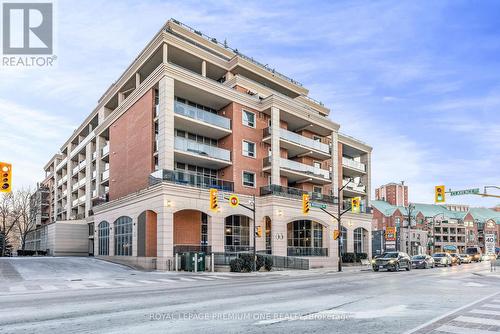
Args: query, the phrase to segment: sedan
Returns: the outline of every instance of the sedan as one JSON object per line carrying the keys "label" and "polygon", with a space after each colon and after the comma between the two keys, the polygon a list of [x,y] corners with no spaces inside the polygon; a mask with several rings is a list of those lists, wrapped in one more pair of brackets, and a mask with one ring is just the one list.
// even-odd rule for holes
{"label": "sedan", "polygon": [[378,271],[381,269],[386,269],[389,271],[398,271],[403,268],[410,272],[412,266],[411,263],[411,259],[408,254],[401,252],[386,252],[379,257],[372,260],[372,267],[374,271]]}
{"label": "sedan", "polygon": [[471,263],[472,261],[472,257],[470,255],[466,254],[459,254],[459,258],[460,257],[462,263]]}
{"label": "sedan", "polygon": [[419,268],[423,269],[434,268],[435,266],[435,262],[433,258],[431,256],[427,255],[416,255],[412,257],[412,266],[415,268],[419,269]]}
{"label": "sedan", "polygon": [[452,265],[456,264],[461,265],[462,263],[461,259],[458,253],[451,253],[450,255],[452,258]]}
{"label": "sedan", "polygon": [[447,253],[436,253],[432,256],[435,262],[436,267],[437,266],[441,265],[442,266],[451,266],[452,264],[452,257]]}

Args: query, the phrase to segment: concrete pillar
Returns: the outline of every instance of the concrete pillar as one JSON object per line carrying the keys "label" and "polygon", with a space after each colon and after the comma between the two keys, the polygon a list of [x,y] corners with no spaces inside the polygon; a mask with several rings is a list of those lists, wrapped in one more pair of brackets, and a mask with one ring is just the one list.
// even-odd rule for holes
{"label": "concrete pillar", "polygon": [[163,169],[174,170],[174,91],[174,79],[166,76],[159,81],[159,99],[158,132],[158,159],[159,169]]}
{"label": "concrete pillar", "polygon": [[224,252],[225,236],[225,219],[221,213],[215,213],[209,216],[208,225],[208,233],[209,243],[211,246],[213,252]]}
{"label": "concrete pillar", "polygon": [[168,63],[168,44],[164,43],[163,46],[163,63]]}
{"label": "concrete pillar", "polygon": [[133,231],[132,240],[132,256],[137,257],[138,251],[137,246],[138,248],[138,218],[134,216],[133,220],[132,233]]}
{"label": "concrete pillar", "polygon": [[135,75],[135,85],[136,89],[140,86],[141,82],[141,78],[140,73],[137,72]]}
{"label": "concrete pillar", "polygon": [[73,183],[72,178],[73,172],[72,170],[75,166],[70,157],[71,151],[73,148],[73,144],[69,143],[67,149],[67,185],[66,194],[67,198],[66,211],[66,216],[68,220],[71,216],[72,200],[73,202],[72,197],[71,195]]}
{"label": "concrete pillar", "polygon": [[348,221],[344,221],[346,222],[343,222],[343,226],[347,229],[347,252],[354,252],[354,230],[352,226],[349,226],[349,222]]}
{"label": "concrete pillar", "polygon": [[362,177],[362,181],[363,183],[366,187],[366,194],[365,204],[368,208],[371,204],[370,196],[371,194],[371,152],[368,152],[368,153],[362,156],[361,158],[361,162],[365,164],[366,171],[366,175]]}
{"label": "concrete pillar", "polygon": [[109,256],[113,256],[115,255],[114,251],[115,247],[114,237],[115,233],[114,220],[108,222],[110,227],[109,236],[109,253],[108,251]]}
{"label": "concrete pillar", "polygon": [[125,98],[124,93],[120,92],[118,92],[118,105],[121,105]]}
{"label": "concrete pillar", "polygon": [[272,218],[272,237],[271,235],[272,254],[278,256],[287,256],[287,225],[285,219],[286,212],[282,211],[274,210]]}
{"label": "concrete pillar", "polygon": [[203,77],[206,77],[206,65],[207,65],[205,60],[203,60],[201,66],[201,73]]}
{"label": "concrete pillar", "polygon": [[104,164],[101,159],[102,157],[102,147],[106,146],[105,145],[105,141],[104,138],[98,135],[96,138],[96,154],[97,152],[96,159],[96,178],[95,178],[97,194],[98,197],[104,195],[103,190],[102,188],[101,190],[101,174],[104,170]]}
{"label": "concrete pillar", "polygon": [[91,140],[86,146],[86,155],[85,162],[86,160],[85,173],[86,177],[85,186],[85,208],[84,217],[88,217],[89,215],[88,213],[92,206],[92,189],[91,185],[92,175],[92,160],[93,148],[92,150],[93,143]]}
{"label": "concrete pillar", "polygon": [[280,185],[280,110],[275,107],[271,107],[271,184]]}
{"label": "concrete pillar", "polygon": [[234,76],[229,70],[228,73],[227,71],[225,77],[226,81],[227,81],[231,80]]}
{"label": "concrete pillar", "polygon": [[174,264],[173,243],[173,212],[171,208],[166,206],[166,202],[157,214],[157,269],[162,270],[168,270],[168,263],[170,260],[171,267],[172,269]]}
{"label": "concrete pillar", "polygon": [[333,195],[336,196],[337,194],[337,189],[340,187],[338,179],[340,169],[343,166],[339,166],[339,159],[338,154],[339,156],[338,147],[338,134],[336,131],[332,131],[331,138],[331,164],[332,168],[331,177],[332,181],[331,184]]}

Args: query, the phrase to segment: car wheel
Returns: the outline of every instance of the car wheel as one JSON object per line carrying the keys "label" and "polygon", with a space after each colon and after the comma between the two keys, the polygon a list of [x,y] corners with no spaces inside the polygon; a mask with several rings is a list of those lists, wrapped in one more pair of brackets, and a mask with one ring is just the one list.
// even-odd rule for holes
{"label": "car wheel", "polygon": [[397,264],[396,265],[394,271],[399,272],[400,271],[400,267],[399,263]]}
{"label": "car wheel", "polygon": [[407,265],[406,270],[406,271],[410,271],[411,269],[411,265]]}
{"label": "car wheel", "polygon": [[429,268],[427,262],[424,267],[424,269],[428,269]]}
{"label": "car wheel", "polygon": [[374,271],[377,272],[379,271],[379,268],[373,268]]}

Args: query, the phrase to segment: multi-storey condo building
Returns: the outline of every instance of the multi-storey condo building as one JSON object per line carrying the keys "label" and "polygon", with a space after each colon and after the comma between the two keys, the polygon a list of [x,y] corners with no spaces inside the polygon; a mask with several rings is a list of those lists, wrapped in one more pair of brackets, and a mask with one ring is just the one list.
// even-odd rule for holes
{"label": "multi-storey condo building", "polygon": [[[246,205],[255,198],[256,214],[255,226],[265,231],[256,241],[257,250],[283,256],[307,256],[312,266],[335,266],[338,258],[337,243],[332,236],[338,224],[315,205],[307,215],[301,212],[302,193],[309,193],[313,202],[326,204],[329,211],[336,212],[338,203],[346,203],[353,197],[361,197],[361,214],[346,213],[343,217],[343,251],[371,253],[369,238],[371,232],[370,195],[371,146],[339,132],[340,125],[331,120],[330,109],[308,97],[308,90],[296,81],[173,19],[167,22],[126,70],[99,100],[97,106],[47,164],[45,184],[50,184],[53,221],[85,221],[93,226],[94,254],[148,267],[154,258],[159,269],[170,269],[174,253],[196,248],[216,252],[253,249],[253,214],[241,206],[232,209],[224,198],[224,194],[236,193]],[[219,189],[219,211],[209,211],[209,188]],[[340,199],[336,198],[338,188],[346,185]]]}
{"label": "multi-storey condo building", "polygon": [[392,182],[381,186],[375,190],[375,200],[385,201],[392,205],[399,206],[408,206],[408,186],[404,185],[405,182],[397,183]]}

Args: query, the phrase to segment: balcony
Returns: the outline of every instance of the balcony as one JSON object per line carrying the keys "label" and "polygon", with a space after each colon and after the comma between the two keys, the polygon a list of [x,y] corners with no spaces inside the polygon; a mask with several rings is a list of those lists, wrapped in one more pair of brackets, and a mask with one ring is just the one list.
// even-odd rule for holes
{"label": "balcony", "polygon": [[104,157],[108,155],[109,153],[109,143],[107,143],[101,150],[101,157]]}
{"label": "balcony", "polygon": [[95,135],[93,131],[87,135],[77,146],[72,149],[70,156],[72,158],[77,154],[84,149],[87,144],[93,139]]}
{"label": "balcony", "polygon": [[73,175],[77,173],[79,171],[86,166],[86,160],[82,160],[81,162],[74,167],[72,171],[73,173]]}
{"label": "balcony", "polygon": [[178,162],[195,165],[208,168],[219,169],[231,165],[231,155],[229,150],[228,150],[180,137],[175,137],[174,149],[174,158],[176,162]]}
{"label": "balcony", "polygon": [[285,187],[278,185],[272,185],[265,186],[260,188],[260,196],[266,196],[271,195],[300,200],[302,200],[302,194],[309,194],[311,201],[315,201],[333,204],[337,204],[338,202],[337,198],[333,196],[312,192],[308,192],[297,188]]}
{"label": "balcony", "polygon": [[67,163],[67,157],[66,157],[56,166],[56,170],[58,170],[65,166]]}
{"label": "balcony", "polygon": [[[280,175],[287,177],[289,182],[308,182],[316,184],[326,184],[331,183],[330,175],[330,171],[316,167],[280,157]],[[269,171],[271,168],[271,157],[265,157],[263,163],[263,169]]]}
{"label": "balcony", "polygon": [[344,187],[347,183],[348,185],[344,188],[343,192],[348,196],[352,196],[353,197],[361,195],[366,195],[366,186],[364,185],[360,186],[353,182],[349,182],[349,180],[347,180],[343,179],[342,184]]}
{"label": "balcony", "polygon": [[165,170],[159,170],[152,173],[149,178],[149,184],[152,185],[157,184],[163,182],[167,182],[181,185],[194,187],[201,188],[205,189],[214,188],[226,191],[234,191],[234,184],[233,182],[211,177],[209,177],[199,174],[176,170],[177,171]]}
{"label": "balcony", "polygon": [[192,106],[176,101],[175,102],[174,106],[175,118],[175,128],[186,131],[198,134],[215,139],[219,139],[228,135],[231,133],[231,123],[230,119]]}
{"label": "balcony", "polygon": [[348,175],[362,175],[366,173],[366,168],[365,164],[362,163],[353,159],[345,157],[342,157],[343,174]]}
{"label": "balcony", "polygon": [[[323,160],[331,158],[331,151],[329,145],[301,135],[282,128],[281,127],[279,132],[280,142],[280,147],[287,149],[289,157],[292,157],[305,155],[313,157],[313,158]],[[263,130],[263,142],[271,144],[271,128],[269,127]]]}
{"label": "balcony", "polygon": [[64,176],[59,180],[58,181],[58,186],[60,186],[67,181],[68,176],[66,175]]}
{"label": "balcony", "polygon": [[105,171],[101,173],[101,182],[107,181],[109,178],[109,169],[105,170]]}

